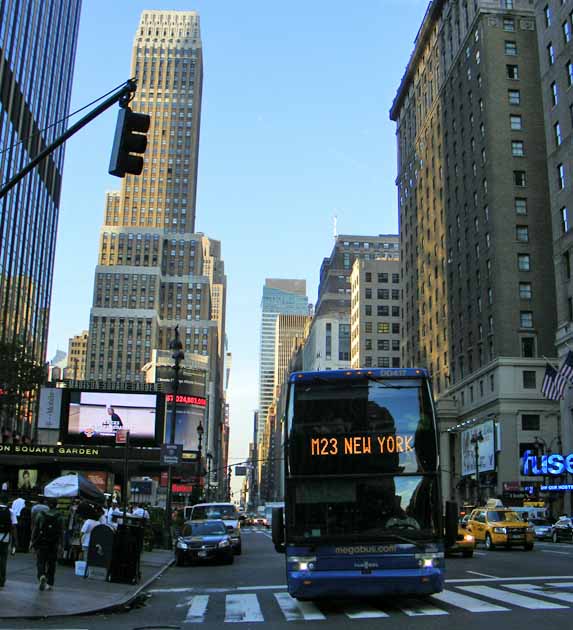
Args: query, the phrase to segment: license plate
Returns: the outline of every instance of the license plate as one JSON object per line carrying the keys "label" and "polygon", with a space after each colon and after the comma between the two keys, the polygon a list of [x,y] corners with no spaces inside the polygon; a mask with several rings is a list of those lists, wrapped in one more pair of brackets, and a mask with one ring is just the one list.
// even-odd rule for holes
{"label": "license plate", "polygon": [[198,556],[203,558],[206,557],[207,557],[207,551],[202,550],[198,552]]}

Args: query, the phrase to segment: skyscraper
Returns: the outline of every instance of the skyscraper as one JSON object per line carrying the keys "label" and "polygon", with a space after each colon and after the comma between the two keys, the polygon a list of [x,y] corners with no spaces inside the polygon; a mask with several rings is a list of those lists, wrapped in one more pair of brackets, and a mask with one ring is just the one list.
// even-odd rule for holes
{"label": "skyscraper", "polygon": [[203,248],[203,235],[194,233],[198,148],[202,81],[202,58],[199,19],[197,12],[143,11],[135,37],[130,72],[138,81],[137,93],[131,104],[133,110],[151,115],[151,126],[143,173],[139,176],[128,175],[122,182],[121,190],[107,193],[104,222],[100,236],[99,259],[95,274],[94,298],[91,312],[87,377],[91,379],[143,382],[142,366],[150,361],[152,349],[167,349],[175,325],[179,324],[185,350],[206,353],[219,326],[211,319],[210,280],[213,270],[208,251]]}
{"label": "skyscraper", "polygon": [[276,319],[279,314],[308,315],[308,299],[306,293],[306,281],[293,279],[266,279],[263,291],[261,306],[262,311],[259,362],[259,409],[255,431],[256,442],[260,441],[262,435],[261,431],[266,419],[267,411],[273,399],[275,367],[275,351]]}
{"label": "skyscraper", "polygon": [[[401,347],[403,364],[427,367],[431,372],[442,423],[495,419],[504,444],[495,468],[486,475],[490,496],[502,492],[501,480],[520,480],[520,455],[532,443],[532,430],[542,434],[555,431],[556,404],[545,399],[540,392],[546,357],[554,356],[555,296],[543,114],[535,18],[531,1],[515,0],[511,2],[434,0],[430,3],[389,115],[397,124],[399,202],[404,321]],[[449,447],[456,444],[453,439],[444,441],[443,457],[452,473],[445,481],[445,496],[456,487],[469,499],[471,480],[460,476],[459,459]]]}
{"label": "skyscraper", "polygon": [[[81,5],[81,0],[30,0],[25,3],[12,1],[4,2],[0,11],[0,86],[0,152],[0,178],[3,185],[34,157],[61,134],[67,126],[65,119],[69,110]],[[54,258],[64,160],[64,147],[60,147],[0,200],[0,340],[8,343],[17,342],[24,346],[32,359],[41,365],[45,360]],[[26,431],[25,424],[31,420],[30,411],[25,405],[15,413],[18,417],[16,429]],[[12,417],[4,421],[14,423]]]}

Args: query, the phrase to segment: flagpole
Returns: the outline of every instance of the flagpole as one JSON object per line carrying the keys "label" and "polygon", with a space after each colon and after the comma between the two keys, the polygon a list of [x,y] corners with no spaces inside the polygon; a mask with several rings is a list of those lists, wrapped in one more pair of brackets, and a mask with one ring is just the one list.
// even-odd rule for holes
{"label": "flagpole", "polygon": [[542,358],[552,367],[556,370],[559,371],[560,368],[559,368],[558,364],[553,364],[549,358],[548,358],[544,355],[542,355]]}

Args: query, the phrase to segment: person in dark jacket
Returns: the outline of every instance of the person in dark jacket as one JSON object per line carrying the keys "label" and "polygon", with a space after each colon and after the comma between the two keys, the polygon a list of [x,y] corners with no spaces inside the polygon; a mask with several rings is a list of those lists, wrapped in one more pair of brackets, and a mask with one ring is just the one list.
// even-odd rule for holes
{"label": "person in dark jacket", "polygon": [[57,499],[53,498],[48,498],[48,510],[40,512],[37,517],[33,528],[31,546],[36,550],[37,558],[37,574],[40,591],[51,590],[54,586],[55,572],[58,553],[64,527],[63,518],[61,514],[57,509]]}

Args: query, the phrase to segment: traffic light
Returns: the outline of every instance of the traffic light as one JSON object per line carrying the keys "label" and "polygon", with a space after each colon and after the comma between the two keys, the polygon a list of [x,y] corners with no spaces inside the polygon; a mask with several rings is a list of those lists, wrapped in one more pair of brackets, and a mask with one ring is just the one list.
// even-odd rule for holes
{"label": "traffic light", "polygon": [[146,114],[135,113],[128,107],[124,107],[119,110],[109,169],[109,173],[118,177],[123,177],[127,174],[140,175],[143,169],[143,157],[132,153],[141,154],[145,153],[147,142],[146,134],[150,126],[150,116]]}

